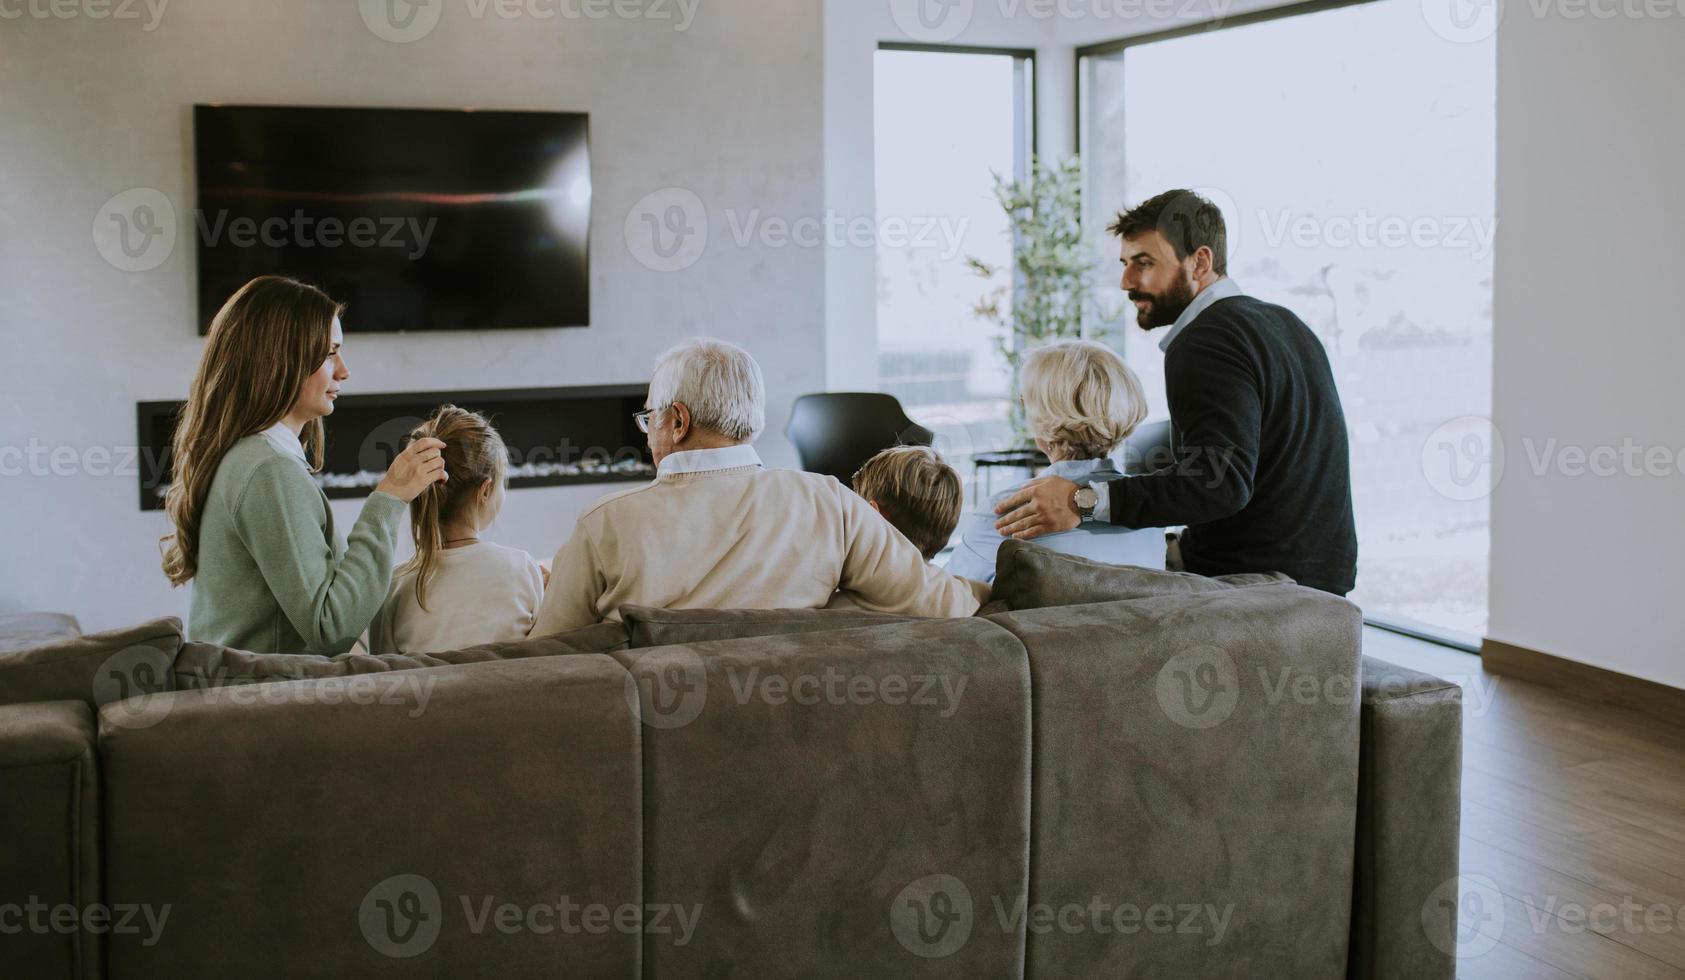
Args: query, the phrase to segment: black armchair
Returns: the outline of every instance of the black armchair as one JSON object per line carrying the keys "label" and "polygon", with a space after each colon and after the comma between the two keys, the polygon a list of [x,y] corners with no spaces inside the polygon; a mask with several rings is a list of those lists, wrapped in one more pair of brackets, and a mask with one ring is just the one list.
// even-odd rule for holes
{"label": "black armchair", "polygon": [[898,400],[893,395],[871,392],[836,392],[803,395],[796,400],[785,433],[797,449],[804,470],[833,476],[847,484],[860,466],[879,451],[899,445],[931,445],[935,434],[908,418]]}

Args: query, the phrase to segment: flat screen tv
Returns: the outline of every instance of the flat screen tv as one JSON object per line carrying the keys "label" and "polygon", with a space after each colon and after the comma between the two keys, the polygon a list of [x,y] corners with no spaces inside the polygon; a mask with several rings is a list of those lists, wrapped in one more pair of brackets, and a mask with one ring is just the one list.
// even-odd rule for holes
{"label": "flat screen tv", "polygon": [[584,326],[589,322],[588,242],[591,199],[587,114],[550,112],[199,105],[194,107],[199,331],[205,333],[219,307],[240,285],[260,274],[283,274],[311,282],[348,306],[341,325],[348,331],[403,331]]}

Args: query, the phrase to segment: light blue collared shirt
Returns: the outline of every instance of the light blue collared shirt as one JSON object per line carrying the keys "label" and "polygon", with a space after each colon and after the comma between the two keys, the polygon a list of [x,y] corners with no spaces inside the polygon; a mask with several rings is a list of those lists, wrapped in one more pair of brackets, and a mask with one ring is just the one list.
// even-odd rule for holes
{"label": "light blue collared shirt", "polygon": [[1161,351],[1167,351],[1189,324],[1212,305],[1220,300],[1244,294],[1241,289],[1231,278],[1225,277],[1219,279],[1199,292],[1179,316],[1159,344]]}
{"label": "light blue collared shirt", "polygon": [[[1223,299],[1243,295],[1243,291],[1235,281],[1225,276],[1200,291],[1179,316],[1159,343],[1161,351],[1167,351],[1188,325],[1215,303]],[[1098,502],[1092,514],[1091,521],[1110,524],[1110,490],[1106,482],[1097,481],[1090,484],[1098,495]]]}
{"label": "light blue collared shirt", "polygon": [[[1165,545],[1163,533],[1160,529],[1137,530],[1104,524],[1086,523],[1073,530],[1053,533],[1034,539],[1034,543],[1057,551],[1112,564],[1124,564],[1155,568],[1164,568]],[[993,583],[997,550],[1006,538],[996,530],[994,507],[1022,486],[995,495],[985,509],[966,514],[962,520],[960,539],[946,568],[951,574],[986,583]],[[1109,458],[1054,462],[1040,476],[1058,476],[1075,482],[1102,481],[1123,477]]]}
{"label": "light blue collared shirt", "polygon": [[751,444],[740,444],[732,446],[672,452],[661,461],[657,469],[657,479],[674,474],[694,473],[728,469],[763,466],[762,460]]}

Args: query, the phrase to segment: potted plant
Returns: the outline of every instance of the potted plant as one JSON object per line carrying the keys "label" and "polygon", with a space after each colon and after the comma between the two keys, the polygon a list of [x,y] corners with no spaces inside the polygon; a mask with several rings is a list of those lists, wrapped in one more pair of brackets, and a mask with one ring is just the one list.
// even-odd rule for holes
{"label": "potted plant", "polygon": [[991,286],[973,307],[973,314],[1002,328],[994,347],[1010,368],[1010,422],[1015,442],[1033,449],[1019,395],[1019,371],[1023,353],[1043,344],[1065,338],[1104,337],[1118,318],[1118,310],[1101,308],[1094,296],[1092,251],[1083,228],[1081,195],[1083,176],[1080,159],[1071,157],[1054,164],[1033,158],[1025,180],[1008,180],[994,173],[995,196],[1008,217],[1013,244],[1011,268],[993,265],[972,255],[966,258],[967,267]]}

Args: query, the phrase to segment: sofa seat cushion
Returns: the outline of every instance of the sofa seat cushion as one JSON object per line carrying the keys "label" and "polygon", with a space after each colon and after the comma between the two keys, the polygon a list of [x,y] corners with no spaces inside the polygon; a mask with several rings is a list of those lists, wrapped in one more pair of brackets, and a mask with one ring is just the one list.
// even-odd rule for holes
{"label": "sofa seat cushion", "polygon": [[637,606],[623,606],[619,612],[629,631],[631,649],[764,636],[786,635],[923,621],[918,618],[854,609],[741,609],[727,610],[681,609],[672,610]]}
{"label": "sofa seat cushion", "polygon": [[1024,541],[1008,540],[1000,546],[992,600],[1005,602],[1013,611],[1171,595],[1189,595],[1250,586],[1289,583],[1293,580],[1282,573],[1240,574],[1212,578],[1189,573],[1108,564],[1059,552]]}
{"label": "sofa seat cushion", "polygon": [[456,651],[428,654],[374,654],[348,653],[331,657],[303,654],[260,654],[210,644],[186,643],[175,663],[174,687],[181,690],[217,688],[232,685],[346,676],[455,665],[567,655],[619,652],[627,647],[626,631],[619,623],[604,623],[557,635],[502,644],[487,644]]}
{"label": "sofa seat cushion", "polygon": [[169,616],[124,629],[62,638],[39,646],[0,653],[0,705],[76,699],[95,707],[138,694],[155,693],[172,689],[172,666],[183,641],[180,619]]}
{"label": "sofa seat cushion", "polygon": [[81,629],[75,617],[66,614],[37,612],[25,612],[0,616],[0,653],[32,648],[81,635]]}

